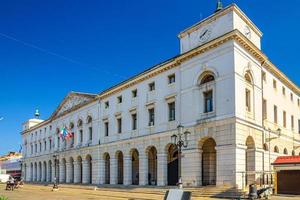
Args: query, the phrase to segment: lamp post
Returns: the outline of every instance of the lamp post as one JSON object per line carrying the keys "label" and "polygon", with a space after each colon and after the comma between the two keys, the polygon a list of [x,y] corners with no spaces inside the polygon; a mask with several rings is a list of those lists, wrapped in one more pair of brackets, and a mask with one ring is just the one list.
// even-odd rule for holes
{"label": "lamp post", "polygon": [[55,175],[54,179],[53,190],[57,190],[58,188],[57,172],[57,165],[58,155],[56,154],[53,155],[54,161],[54,171]]}
{"label": "lamp post", "polygon": [[178,187],[180,188],[184,187],[182,185],[181,168],[181,161],[182,151],[182,147],[186,148],[188,145],[188,135],[191,133],[188,131],[183,132],[184,127],[181,125],[180,124],[177,128],[178,132],[177,134],[173,134],[171,137],[172,142],[178,149]]}

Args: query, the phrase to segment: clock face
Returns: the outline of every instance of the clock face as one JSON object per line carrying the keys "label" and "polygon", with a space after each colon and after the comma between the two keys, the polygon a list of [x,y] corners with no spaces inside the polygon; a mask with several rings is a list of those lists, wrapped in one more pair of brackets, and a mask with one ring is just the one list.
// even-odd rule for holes
{"label": "clock face", "polygon": [[251,38],[251,28],[250,30],[249,26],[245,26],[244,31],[245,36],[249,39]]}
{"label": "clock face", "polygon": [[199,37],[200,42],[203,42],[201,43],[205,42],[210,38],[212,31],[211,27],[207,27],[205,28],[200,32],[200,36]]}

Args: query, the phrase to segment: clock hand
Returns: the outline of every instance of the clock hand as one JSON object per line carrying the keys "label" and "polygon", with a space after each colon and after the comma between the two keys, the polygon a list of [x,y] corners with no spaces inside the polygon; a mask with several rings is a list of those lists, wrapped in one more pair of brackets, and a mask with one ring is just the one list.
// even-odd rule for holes
{"label": "clock hand", "polygon": [[206,34],[208,30],[207,30],[199,37],[201,38]]}

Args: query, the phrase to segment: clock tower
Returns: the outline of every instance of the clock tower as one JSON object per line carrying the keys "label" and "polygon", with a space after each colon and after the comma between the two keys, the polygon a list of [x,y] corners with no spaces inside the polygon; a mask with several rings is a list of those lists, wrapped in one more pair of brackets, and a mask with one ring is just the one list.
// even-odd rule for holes
{"label": "clock tower", "polygon": [[178,35],[180,41],[180,45],[181,53],[184,53],[197,47],[205,44],[209,42],[233,31],[238,30],[258,48],[261,49],[261,41],[262,33],[256,26],[244,13],[236,4],[232,4],[224,8],[222,6],[222,2],[218,0],[217,8],[214,14],[206,18],[183,31]]}

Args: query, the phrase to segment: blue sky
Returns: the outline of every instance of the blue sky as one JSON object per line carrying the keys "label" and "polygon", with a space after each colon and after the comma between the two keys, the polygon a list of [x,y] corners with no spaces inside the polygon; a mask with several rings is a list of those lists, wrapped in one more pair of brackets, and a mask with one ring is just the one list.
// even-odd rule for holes
{"label": "blue sky", "polygon": [[[108,1],[100,0],[28,0],[24,1],[14,0],[1,0],[0,5],[0,115],[5,118],[0,122],[0,154],[19,149],[21,142],[20,132],[22,123],[33,116],[35,108],[39,108],[43,119],[48,118],[60,102],[69,91],[77,91],[97,93],[151,66],[176,55],[179,53],[179,43],[176,35],[184,29],[213,13],[217,0],[147,0],[112,0]],[[273,62],[297,84],[300,85],[299,66],[299,52],[300,14],[299,9],[300,1],[294,0],[285,1],[257,0],[246,1],[242,0],[233,1],[223,0],[225,6],[234,2],[244,11],[263,32],[262,49]]]}

